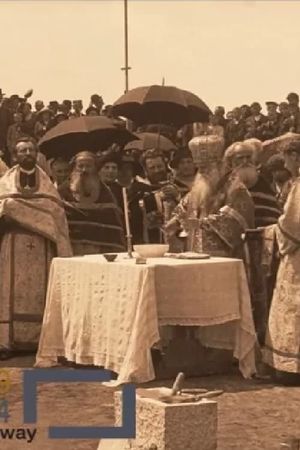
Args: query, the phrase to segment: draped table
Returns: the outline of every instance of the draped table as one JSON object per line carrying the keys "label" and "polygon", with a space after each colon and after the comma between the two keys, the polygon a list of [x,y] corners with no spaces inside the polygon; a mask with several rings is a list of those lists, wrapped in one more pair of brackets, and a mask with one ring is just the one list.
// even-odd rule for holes
{"label": "draped table", "polygon": [[130,382],[146,382],[155,379],[151,350],[160,340],[159,330],[161,326],[196,326],[202,344],[208,347],[231,350],[239,362],[239,368],[244,377],[249,377],[255,373],[255,353],[256,337],[252,315],[250,297],[243,262],[239,260],[226,258],[212,258],[205,260],[183,260],[167,257],[148,259],[146,264],[136,264],[135,259],[127,259],[120,254],[115,262],[107,262],[102,255],[93,255],[84,257],[64,258],[53,258],[49,279],[45,311],[36,362],[36,367],[50,367],[56,365],[59,357],[64,357],[69,361],[81,364],[101,366],[118,374],[117,383]]}

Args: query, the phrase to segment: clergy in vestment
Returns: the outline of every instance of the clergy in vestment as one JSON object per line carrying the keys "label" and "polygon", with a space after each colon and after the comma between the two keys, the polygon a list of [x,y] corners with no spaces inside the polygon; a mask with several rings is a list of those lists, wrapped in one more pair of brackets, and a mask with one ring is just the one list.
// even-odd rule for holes
{"label": "clergy in vestment", "polygon": [[77,154],[71,163],[71,171],[70,180],[63,184],[58,188],[60,194],[64,201],[69,226],[71,243],[75,255],[80,255],[104,253],[109,252],[122,252],[126,251],[122,212],[116,201],[114,196],[109,188],[100,179],[98,172],[99,171],[97,156],[88,151],[84,151]]}
{"label": "clergy in vestment", "polygon": [[300,142],[293,142],[285,150],[284,156],[286,168],[292,173],[294,182],[286,202],[283,213],[274,227],[280,254],[280,264],[270,310],[264,353],[264,362],[275,370],[278,378],[282,381],[287,383],[300,382],[300,305],[299,301],[300,293],[300,180],[299,176],[300,162]]}
{"label": "clergy in vestment", "polygon": [[55,188],[46,173],[36,164],[37,152],[35,142],[30,138],[21,138],[16,144],[16,165],[5,173],[0,180],[0,357],[4,358],[9,357],[12,350],[36,350],[38,344],[44,308],[49,269],[52,258],[56,256],[63,257],[68,257],[72,255],[66,218],[63,204]]}
{"label": "clergy in vestment", "polygon": [[0,177],[2,177],[6,172],[7,170],[8,172],[8,167],[2,159],[0,156]]}

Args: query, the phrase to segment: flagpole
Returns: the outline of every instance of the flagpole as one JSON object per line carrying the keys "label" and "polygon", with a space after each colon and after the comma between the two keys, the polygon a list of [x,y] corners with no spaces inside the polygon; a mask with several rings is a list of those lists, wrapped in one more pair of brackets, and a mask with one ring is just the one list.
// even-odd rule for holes
{"label": "flagpole", "polygon": [[[125,89],[124,93],[126,94],[128,92],[129,88],[129,71],[131,68],[128,63],[129,58],[128,53],[128,4],[128,0],[124,0],[124,51],[125,63],[124,67],[120,69],[125,72]],[[132,131],[132,125],[128,119],[126,121],[126,127],[128,130]]]}
{"label": "flagpole", "polygon": [[122,69],[125,73],[125,93],[127,93],[129,89],[129,71],[131,68],[128,64],[129,57],[128,56],[128,0],[124,0],[124,43],[125,49],[124,47],[125,59],[125,65]]}

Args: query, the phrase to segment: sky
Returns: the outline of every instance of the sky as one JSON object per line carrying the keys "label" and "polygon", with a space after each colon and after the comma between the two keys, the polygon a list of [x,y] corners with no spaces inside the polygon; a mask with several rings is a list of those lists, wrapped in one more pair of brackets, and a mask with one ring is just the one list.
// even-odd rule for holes
{"label": "sky", "polygon": [[[300,92],[300,1],[277,1],[173,0],[128,0],[129,38],[129,88],[161,83],[164,77],[166,85],[173,85],[193,92],[199,96],[212,108],[223,104],[227,110],[237,105],[259,101],[263,104],[270,100],[282,101],[290,91]],[[0,32],[2,60],[0,75],[0,86],[7,95],[16,94],[22,95],[30,88],[34,89],[33,101],[40,98],[44,100],[82,99],[86,106],[92,93],[102,94],[105,104],[111,104],[124,93],[125,85],[124,72],[120,70],[124,65],[124,12],[122,0],[76,0],[43,0],[37,1],[15,0],[0,0],[1,26]]]}

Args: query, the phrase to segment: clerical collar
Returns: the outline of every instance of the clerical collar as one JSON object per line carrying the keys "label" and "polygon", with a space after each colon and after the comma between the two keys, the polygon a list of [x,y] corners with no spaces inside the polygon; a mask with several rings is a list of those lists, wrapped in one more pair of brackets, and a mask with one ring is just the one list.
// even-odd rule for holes
{"label": "clerical collar", "polygon": [[35,173],[35,167],[31,170],[27,171],[29,170],[23,169],[21,166],[20,168],[20,172],[25,174],[27,175],[31,175]]}

